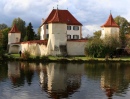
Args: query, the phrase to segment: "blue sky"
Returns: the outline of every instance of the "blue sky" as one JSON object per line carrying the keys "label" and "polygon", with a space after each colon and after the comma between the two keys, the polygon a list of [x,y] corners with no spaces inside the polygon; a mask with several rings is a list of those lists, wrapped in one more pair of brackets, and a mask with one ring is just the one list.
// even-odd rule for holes
{"label": "blue sky", "polygon": [[37,29],[41,24],[41,22],[42,18],[46,18],[53,8],[57,8],[57,4],[59,9],[68,9],[83,25],[83,35],[84,37],[88,35],[93,35],[93,32],[101,29],[100,26],[105,23],[110,13],[110,9],[113,16],[114,17],[118,16],[119,15],[125,18],[129,21],[130,21],[130,0],[0,0],[0,24],[4,23],[8,25],[9,26],[11,26],[13,19],[16,18],[21,17],[19,18],[23,19],[26,23],[27,26],[29,22],[31,22],[36,32],[37,30]]}

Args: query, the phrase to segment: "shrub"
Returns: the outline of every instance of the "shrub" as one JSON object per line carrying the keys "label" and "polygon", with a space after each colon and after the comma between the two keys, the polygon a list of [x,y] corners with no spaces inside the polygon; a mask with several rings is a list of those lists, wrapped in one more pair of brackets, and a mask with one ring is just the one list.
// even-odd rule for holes
{"label": "shrub", "polygon": [[43,55],[42,57],[41,55],[41,59],[44,60],[48,60],[49,59],[48,56]]}
{"label": "shrub", "polygon": [[39,56],[34,57],[38,60],[39,58],[40,60],[40,56]]}
{"label": "shrub", "polygon": [[3,47],[0,45],[0,57],[3,57],[4,53]]}
{"label": "shrub", "polygon": [[26,50],[22,53],[21,57],[24,59],[28,59],[30,56],[31,55],[29,51],[27,50]]}
{"label": "shrub", "polygon": [[104,56],[105,51],[104,53],[105,49],[105,47],[102,40],[96,38],[94,39],[89,41],[86,46],[85,49],[85,54],[90,57],[104,57],[105,55]]}
{"label": "shrub", "polygon": [[120,47],[120,45],[119,41],[118,41],[113,38],[107,38],[105,41],[97,38],[95,38],[93,39],[88,41],[88,42],[85,48],[85,55],[91,57],[97,57],[95,58],[99,57],[97,58],[101,57],[105,57],[106,55],[110,55],[111,54],[115,51],[117,47]]}

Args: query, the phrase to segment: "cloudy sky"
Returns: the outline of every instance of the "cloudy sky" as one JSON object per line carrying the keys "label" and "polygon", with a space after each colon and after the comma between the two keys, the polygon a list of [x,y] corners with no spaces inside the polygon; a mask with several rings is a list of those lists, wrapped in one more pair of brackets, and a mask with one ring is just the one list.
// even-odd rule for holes
{"label": "cloudy sky", "polygon": [[37,30],[37,29],[41,24],[41,19],[43,18],[45,19],[51,11],[54,8],[52,7],[57,8],[57,4],[59,9],[68,9],[83,25],[83,36],[93,35],[93,32],[99,30],[101,25],[104,24],[108,17],[111,10],[111,12],[114,18],[115,17],[119,15],[125,18],[129,21],[130,21],[130,0],[0,0],[0,24],[4,23],[8,25],[9,26],[11,26],[13,19],[19,17],[26,22],[26,24],[27,26],[29,22],[31,22],[36,32]]}

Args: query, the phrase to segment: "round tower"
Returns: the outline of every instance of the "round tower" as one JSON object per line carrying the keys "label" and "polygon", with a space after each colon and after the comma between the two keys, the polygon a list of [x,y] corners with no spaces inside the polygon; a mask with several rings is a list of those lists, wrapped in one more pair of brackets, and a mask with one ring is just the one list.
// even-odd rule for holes
{"label": "round tower", "polygon": [[99,38],[104,39],[110,37],[112,37],[118,39],[119,39],[119,27],[115,21],[114,20],[111,13],[110,13],[109,17],[105,24],[104,23],[101,27],[102,31],[101,29],[101,37]]}
{"label": "round tower", "polygon": [[21,33],[17,28],[15,24],[11,29],[8,34],[8,45],[12,44],[10,43],[15,43],[20,42],[21,37]]}

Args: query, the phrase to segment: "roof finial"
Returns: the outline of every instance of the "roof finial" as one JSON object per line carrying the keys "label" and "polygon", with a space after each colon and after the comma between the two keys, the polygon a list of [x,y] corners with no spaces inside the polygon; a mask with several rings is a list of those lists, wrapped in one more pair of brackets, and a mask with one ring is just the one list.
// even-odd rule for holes
{"label": "roof finial", "polygon": [[54,10],[54,7],[53,8]]}
{"label": "roof finial", "polygon": [[110,13],[111,15],[111,11],[110,9]]}
{"label": "roof finial", "polygon": [[57,4],[57,8],[58,10],[58,6]]}

